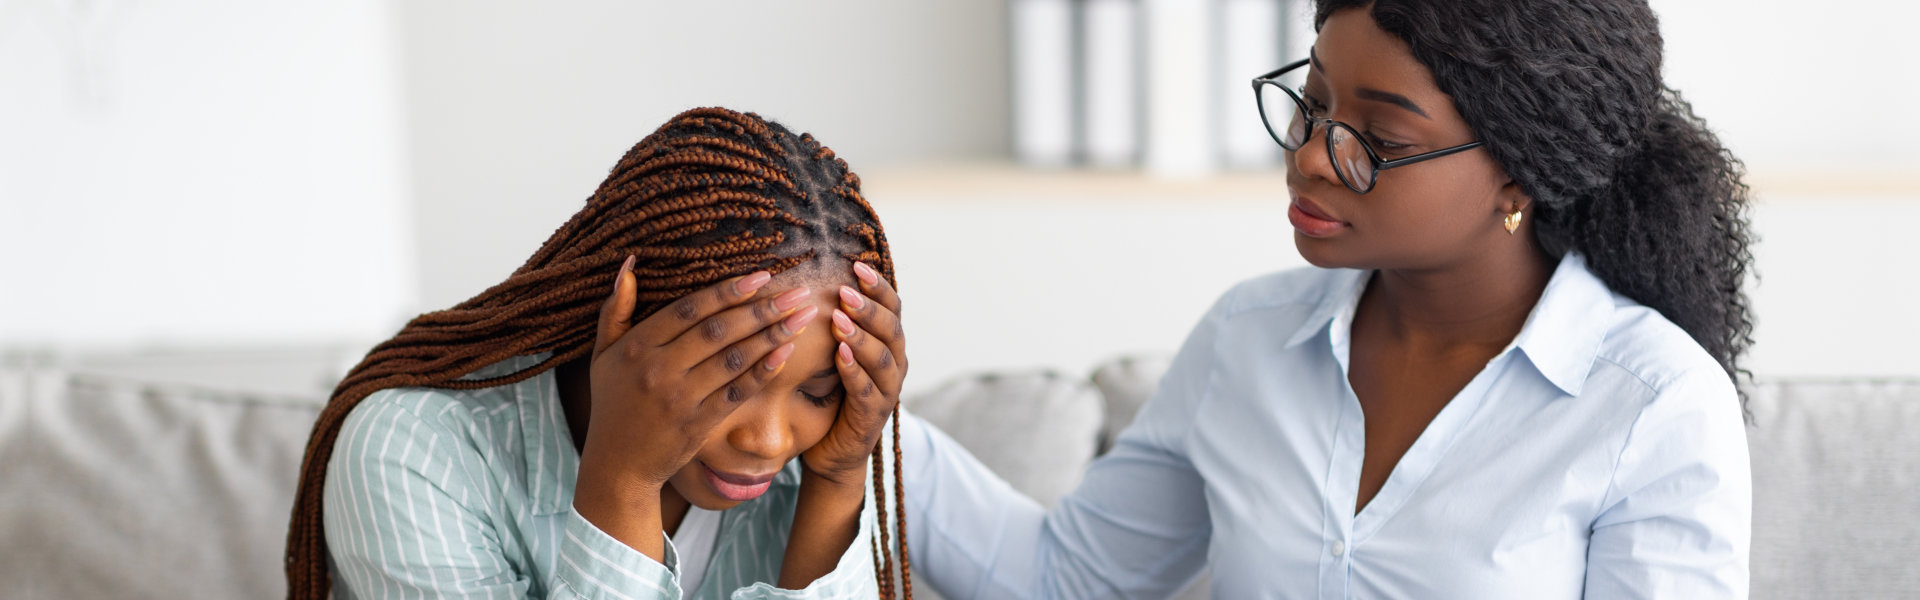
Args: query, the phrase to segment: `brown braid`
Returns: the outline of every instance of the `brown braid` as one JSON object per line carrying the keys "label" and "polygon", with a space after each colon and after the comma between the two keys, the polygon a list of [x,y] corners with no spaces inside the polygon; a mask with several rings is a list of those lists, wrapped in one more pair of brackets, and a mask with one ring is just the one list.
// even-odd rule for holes
{"label": "brown braid", "polygon": [[[840,158],[808,134],[799,135],[754,114],[699,107],[676,116],[628,151],[582,208],[503,282],[452,308],[418,316],[393,337],[373,348],[336,388],[312,429],[292,515],[285,560],[290,599],[326,599],[331,585],[323,525],[322,494],[327,466],[344,419],[362,399],[384,388],[476,389],[519,382],[590,353],[601,303],[619,265],[630,255],[638,257],[633,271],[639,284],[634,320],[640,320],[680,297],[728,278],[763,269],[780,272],[807,264],[828,265],[834,257],[867,263],[897,287],[890,250],[875,213],[860,192],[860,181]],[[885,597],[894,598],[884,496],[877,493],[880,536],[873,548],[877,583]],[[461,377],[507,358],[551,352],[549,359],[517,373],[481,379]],[[903,579],[908,566],[895,409],[895,510]],[[879,451],[872,456],[875,490],[880,493],[884,472]],[[911,583],[906,582],[903,597],[911,600]]]}

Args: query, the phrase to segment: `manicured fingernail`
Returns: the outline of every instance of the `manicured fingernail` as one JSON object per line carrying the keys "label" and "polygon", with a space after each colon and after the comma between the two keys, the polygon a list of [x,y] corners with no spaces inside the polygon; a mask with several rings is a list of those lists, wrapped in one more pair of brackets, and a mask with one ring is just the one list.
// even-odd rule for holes
{"label": "manicured fingernail", "polygon": [[854,324],[843,311],[836,309],[832,316],[836,331],[843,337],[852,335],[854,332]]}
{"label": "manicured fingernail", "polygon": [[877,284],[878,280],[878,273],[871,267],[862,262],[855,262],[854,269],[857,277],[868,286],[873,286]]}
{"label": "manicured fingernail", "polygon": [[774,304],[775,308],[780,311],[785,311],[790,310],[801,303],[810,293],[807,287],[797,287],[784,292],[776,297]]}
{"label": "manicured fingernail", "polygon": [[624,261],[620,269],[616,274],[613,284],[614,289],[617,294],[619,286],[624,274],[630,272],[637,259],[634,255],[629,255]]}
{"label": "manicured fingernail", "polygon": [[765,363],[765,368],[770,371],[778,370],[791,356],[796,348],[794,344],[789,343],[781,346],[770,353]]}
{"label": "manicured fingernail", "polygon": [[843,342],[839,344],[837,353],[840,361],[843,365],[850,366],[854,365],[854,360],[852,352],[848,344]]}
{"label": "manicured fingernail", "polygon": [[840,287],[839,294],[842,300],[849,308],[857,310],[864,306],[864,300],[861,295],[850,287],[844,285]]}
{"label": "manicured fingernail", "polygon": [[797,335],[803,331],[808,324],[817,316],[818,311],[816,307],[808,306],[796,312],[787,318],[782,324],[788,336]]}
{"label": "manicured fingernail", "polygon": [[765,285],[770,281],[771,277],[770,273],[765,271],[758,271],[744,277],[736,283],[736,289],[739,294],[744,296],[753,293]]}

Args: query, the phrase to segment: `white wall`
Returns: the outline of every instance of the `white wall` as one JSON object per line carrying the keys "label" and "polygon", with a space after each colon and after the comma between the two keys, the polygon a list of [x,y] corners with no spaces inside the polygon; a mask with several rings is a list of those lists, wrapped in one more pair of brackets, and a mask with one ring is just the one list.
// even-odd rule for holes
{"label": "white wall", "polygon": [[1006,154],[1007,130],[1004,5],[995,0],[831,0],[802,2],[716,1],[460,2],[442,0],[401,3],[412,141],[413,193],[420,215],[416,228],[425,307],[450,306],[501,280],[577,209],[627,149],[676,113],[697,106],[720,105],[759,113],[815,135],[854,165],[867,166],[988,157]]}
{"label": "white wall", "polygon": [[1920,169],[1920,113],[1910,108],[1920,94],[1920,38],[1914,35],[1913,24],[1920,21],[1920,4],[1887,0],[1825,4],[1790,0],[1650,0],[1660,18],[1666,43],[1666,76],[1722,136],[1723,141],[1759,173],[1809,171],[1831,173],[1900,172],[1910,176]]}
{"label": "white wall", "polygon": [[1749,367],[1759,375],[1827,377],[1870,375],[1920,377],[1920,302],[1920,245],[1916,245],[1911,228],[1920,221],[1920,193],[1900,195],[1858,195],[1800,196],[1781,194],[1761,202],[1753,212],[1753,227],[1759,239],[1754,251],[1758,280],[1749,289],[1756,320],[1755,345],[1749,357]]}
{"label": "white wall", "polygon": [[[1212,301],[1233,283],[1266,272],[1304,265],[1292,244],[1283,201],[1251,192],[1225,194],[1187,203],[1048,194],[1008,195],[963,203],[938,192],[915,192],[874,202],[886,221],[899,272],[913,367],[909,388],[923,389],[955,374],[985,369],[1045,367],[1078,374],[1125,351],[1172,352]],[[1760,203],[1752,211],[1758,280],[1747,288],[1757,320],[1754,346],[1744,366],[1763,377],[1920,376],[1920,318],[1913,299],[1920,296],[1920,254],[1909,231],[1920,219],[1920,202],[1910,197],[1844,196],[1786,197]]]}
{"label": "white wall", "polygon": [[1102,361],[1137,352],[1170,354],[1216,298],[1237,281],[1265,272],[1304,265],[1292,245],[1284,201],[1252,194],[1209,194],[1189,202],[1137,194],[1112,195],[1107,190],[946,192],[915,184],[892,186],[883,178],[868,188],[887,229],[901,291],[912,368],[907,389],[925,389],[958,374],[991,369],[1053,369],[1069,375],[1085,374]]}
{"label": "white wall", "polygon": [[92,2],[0,2],[0,344],[116,345],[290,342],[378,334],[415,303],[415,267],[408,238],[403,133],[391,20],[383,3],[364,0],[307,5],[233,0],[178,0],[164,3]]}

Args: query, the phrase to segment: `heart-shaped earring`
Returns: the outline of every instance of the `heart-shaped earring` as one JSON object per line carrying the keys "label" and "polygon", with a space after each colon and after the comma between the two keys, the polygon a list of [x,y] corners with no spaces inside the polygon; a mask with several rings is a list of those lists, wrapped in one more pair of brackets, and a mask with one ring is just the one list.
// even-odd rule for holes
{"label": "heart-shaped earring", "polygon": [[1504,227],[1510,235],[1516,231],[1520,224],[1523,218],[1523,213],[1517,210],[1506,216],[1504,220]]}

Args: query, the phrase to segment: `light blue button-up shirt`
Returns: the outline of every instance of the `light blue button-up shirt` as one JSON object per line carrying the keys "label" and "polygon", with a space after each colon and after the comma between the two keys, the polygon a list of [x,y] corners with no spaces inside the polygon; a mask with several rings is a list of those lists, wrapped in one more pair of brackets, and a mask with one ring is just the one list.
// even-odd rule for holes
{"label": "light blue button-up shirt", "polygon": [[[671,538],[665,538],[665,561],[656,561],[600,530],[571,507],[580,458],[564,417],[553,372],[547,371],[517,383],[473,390],[402,388],[378,391],[357,405],[345,420],[328,468],[323,498],[325,531],[336,599],[400,598],[680,600],[682,566]],[[863,506],[860,531],[833,571],[800,590],[775,588],[800,490],[800,462],[795,458],[776,476],[766,494],[720,513],[719,540],[705,568],[703,583],[692,597],[702,600],[793,600],[874,598],[878,593],[871,557],[872,495]],[[468,375],[471,380],[502,376],[539,365],[548,355],[514,357]]]}
{"label": "light blue button-up shirt", "polygon": [[902,427],[915,570],[951,599],[1166,597],[1209,566],[1216,598],[1526,598],[1743,598],[1747,596],[1751,486],[1742,410],[1728,376],[1696,342],[1658,313],[1610,291],[1575,254],[1562,260],[1520,334],[1444,407],[1393,469],[1382,490],[1356,515],[1354,509],[1364,449],[1363,412],[1348,382],[1349,327],[1368,273],[1307,268],[1253,279],[1226,293],[1191,333],[1155,393],[1109,453],[1092,463],[1081,486],[1049,512],[1012,490],[949,438],[914,418]]}

